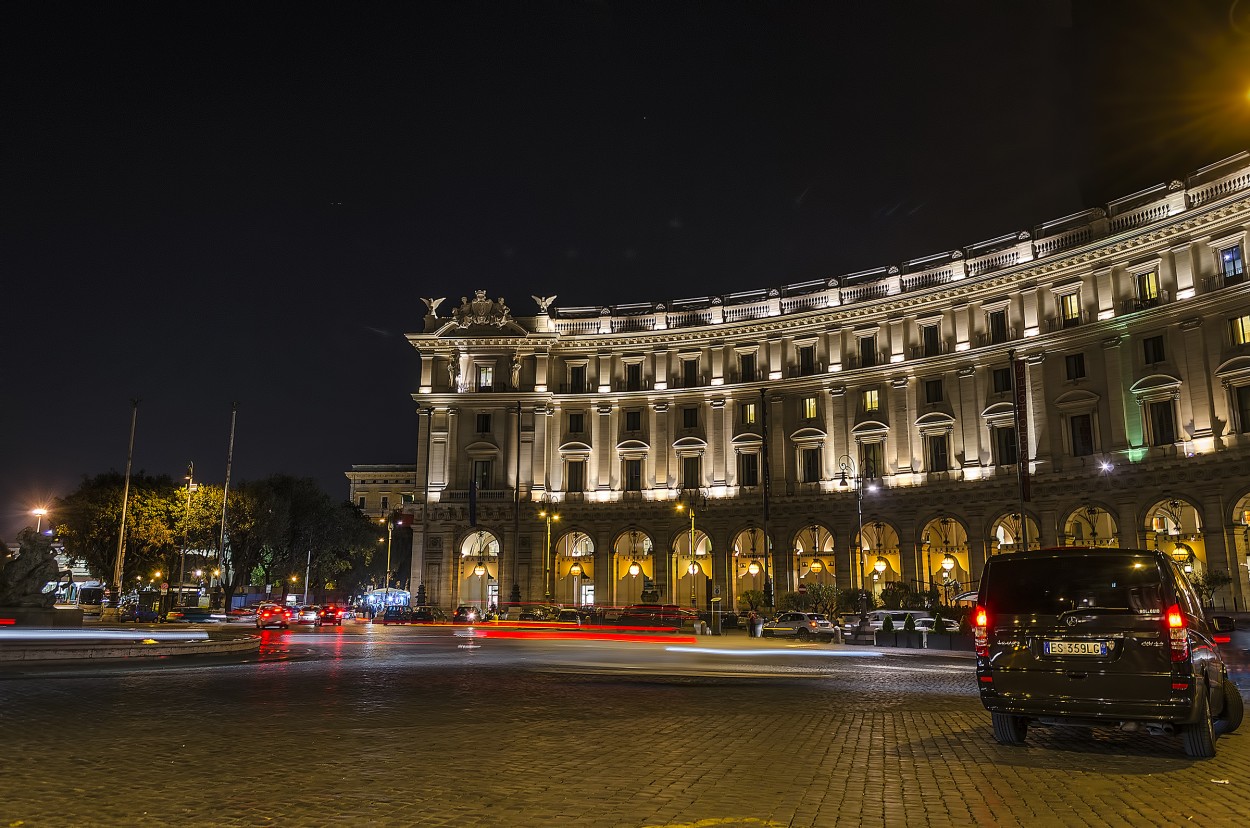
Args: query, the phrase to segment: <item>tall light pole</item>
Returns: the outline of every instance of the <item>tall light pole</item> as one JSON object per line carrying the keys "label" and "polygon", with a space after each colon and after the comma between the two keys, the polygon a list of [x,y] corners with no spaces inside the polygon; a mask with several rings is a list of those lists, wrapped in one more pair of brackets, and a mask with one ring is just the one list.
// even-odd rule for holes
{"label": "tall light pole", "polygon": [[41,522],[43,516],[47,515],[48,511],[46,508],[40,507],[33,509],[31,513],[37,518],[36,534],[41,533]]}
{"label": "tall light pole", "polygon": [[182,589],[185,577],[185,562],[189,539],[189,529],[191,513],[191,495],[197,488],[193,481],[194,465],[191,461],[188,465],[187,480],[187,497],[184,524],[184,534],[180,561],[179,578],[176,587],[178,591],[178,600],[183,600]]}
{"label": "tall light pole", "polygon": [[121,513],[120,525],[112,586],[115,592],[109,608],[107,619],[103,608],[101,618],[107,620],[115,620],[118,606],[121,597],[125,544],[125,534],[128,503],[128,494],[131,476],[135,431],[137,420],[137,407],[139,403],[139,399],[132,399],[132,416]]}
{"label": "tall light pole", "polygon": [[[687,497],[687,503],[678,502],[675,509],[679,512],[688,511],[690,520],[689,539],[690,564],[688,570],[691,577],[691,607],[697,607],[695,576],[699,570],[696,561],[695,538],[696,496],[692,494]],[[708,581],[714,586],[715,582],[714,551],[709,547]],[[714,600],[709,603],[709,612],[712,618],[712,626],[715,634],[719,634],[718,621],[718,616],[715,611]],[[706,498],[702,497],[700,504],[701,509],[706,507]]]}
{"label": "tall light pole", "polygon": [[860,584],[860,619],[857,637],[865,634],[869,625],[867,616],[868,608],[865,561],[863,542],[863,516],[862,511],[864,488],[864,480],[859,473],[854,461],[849,455],[843,455],[839,460],[840,471],[838,487],[844,488],[849,484],[854,486],[856,492],[857,514],[857,535],[856,542],[858,547]]}
{"label": "tall light pole", "polygon": [[386,578],[385,597],[384,601],[386,606],[390,605],[389,599],[390,593],[390,581],[389,577],[391,561],[391,553],[393,532],[394,526],[403,524],[402,518],[397,520],[392,516],[387,521],[388,526],[387,545]]}
{"label": "tall light pole", "polygon": [[547,603],[552,602],[551,573],[551,524],[559,520],[559,514],[548,508],[544,508],[539,512],[538,516],[546,521],[546,538],[544,558],[544,598]]}

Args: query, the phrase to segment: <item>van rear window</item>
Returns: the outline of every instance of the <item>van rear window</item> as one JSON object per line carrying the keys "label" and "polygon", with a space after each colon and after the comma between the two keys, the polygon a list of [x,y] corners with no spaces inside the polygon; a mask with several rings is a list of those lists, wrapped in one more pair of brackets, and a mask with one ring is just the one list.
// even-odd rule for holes
{"label": "van rear window", "polygon": [[1092,607],[1156,614],[1162,610],[1163,602],[1160,574],[1154,558],[1116,555],[1105,557],[1082,556],[1069,561],[1062,558],[1015,560],[1005,557],[994,559],[982,589],[982,600],[991,613],[1058,615],[1068,610]]}

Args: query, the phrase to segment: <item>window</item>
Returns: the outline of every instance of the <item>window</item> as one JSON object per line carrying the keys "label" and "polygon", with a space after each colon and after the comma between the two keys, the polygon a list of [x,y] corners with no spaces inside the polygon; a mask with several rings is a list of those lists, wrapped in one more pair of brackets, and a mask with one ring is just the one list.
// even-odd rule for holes
{"label": "window", "polygon": [[1250,385],[1236,386],[1235,392],[1237,412],[1239,419],[1239,431],[1242,433],[1250,433]]}
{"label": "window", "polygon": [[633,362],[635,363],[627,363],[625,367],[626,375],[626,391],[638,391],[642,390],[642,367],[641,363]]}
{"label": "window", "polygon": [[698,385],[698,363],[697,359],[686,359],[682,361],[682,375],[683,387],[690,388]]}
{"label": "window", "polygon": [[929,435],[925,438],[926,446],[927,467],[929,472],[946,472],[949,468],[948,436],[944,434],[938,435]]}
{"label": "window", "polygon": [[381,511],[385,512],[389,510],[389,496],[383,495],[380,500],[380,505]]}
{"label": "window", "polygon": [[1008,339],[1007,314],[1005,309],[993,311],[988,314],[988,324],[991,343],[996,344],[1006,342]]}
{"label": "window", "polygon": [[1241,245],[1234,245],[1230,247],[1221,249],[1219,255],[1220,271],[1227,283],[1234,283],[1242,278],[1245,274]]}
{"label": "window", "polygon": [[1159,336],[1147,337],[1143,342],[1144,358],[1146,363],[1151,365],[1165,361],[1165,355],[1164,340],[1162,336]]}
{"label": "window", "polygon": [[741,421],[743,425],[752,425],[756,423],[757,417],[757,410],[756,403],[745,403],[740,407],[741,415]]}
{"label": "window", "polygon": [[879,442],[861,444],[860,455],[860,475],[868,480],[880,477],[885,470],[883,459],[884,455],[883,443]]}
{"label": "window", "polygon": [[492,415],[489,413],[478,413],[475,418],[476,424],[476,432],[479,434],[486,434],[491,432],[491,423]]}
{"label": "window", "polygon": [[568,462],[566,491],[573,492],[581,492],[585,490],[585,462],[581,460],[570,460]]}
{"label": "window", "polygon": [[862,391],[860,396],[862,410],[866,413],[875,412],[879,410],[879,392],[876,388]]}
{"label": "window", "polygon": [[939,355],[940,351],[939,330],[937,325],[925,325],[921,327],[921,337],[924,356],[929,357]]}
{"label": "window", "polygon": [[641,412],[637,410],[625,411],[625,427],[626,431],[635,432],[641,430]]}
{"label": "window", "polygon": [[697,456],[687,456],[682,458],[682,488],[689,489],[698,488],[701,484],[701,457]]}
{"label": "window", "polygon": [[365,496],[359,496],[357,505],[358,509],[362,510],[366,510],[366,500]]}
{"label": "window", "polygon": [[1155,446],[1168,445],[1176,443],[1176,433],[1174,413],[1174,404],[1172,400],[1164,400],[1150,403],[1148,409],[1150,424],[1151,444]]}
{"label": "window", "polygon": [[698,427],[698,407],[684,407],[682,410],[682,424],[683,428],[692,429]]}
{"label": "window", "polygon": [[753,351],[752,353],[743,353],[739,355],[739,365],[741,376],[741,381],[745,382],[754,381],[756,378],[756,355]]}
{"label": "window", "polygon": [[1136,274],[1135,281],[1138,302],[1140,307],[1152,307],[1159,303],[1159,283],[1157,271]]}
{"label": "window", "polygon": [[1072,450],[1072,455],[1076,457],[1090,456],[1094,453],[1092,419],[1092,414],[1072,415],[1069,420]]}
{"label": "window", "polygon": [[858,339],[860,363],[861,367],[872,367],[877,365],[877,338],[875,334],[867,336],[862,336]]}
{"label": "window", "polygon": [[798,356],[799,370],[800,375],[804,376],[813,375],[816,371],[816,350],[814,345],[807,345],[799,347],[797,352]]}
{"label": "window", "polygon": [[739,481],[740,485],[753,487],[759,485],[759,454],[739,454]]}
{"label": "window", "polygon": [[487,365],[478,365],[476,368],[477,380],[476,384],[478,390],[493,390],[493,366]]}
{"label": "window", "polygon": [[999,465],[1014,465],[1017,461],[1017,452],[1016,429],[1012,426],[999,426],[993,428],[994,436],[994,464]]}
{"label": "window", "polygon": [[568,418],[568,432],[575,434],[579,434],[584,432],[584,414],[581,412],[571,412]]}
{"label": "window", "polygon": [[992,380],[994,393],[1000,394],[1012,391],[1012,376],[1010,367],[992,369]]}
{"label": "window", "polygon": [[473,480],[476,482],[478,491],[488,490],[492,488],[493,480],[493,460],[475,460],[473,463]]}
{"label": "window", "polygon": [[626,491],[642,491],[642,459],[627,459],[625,462],[625,487]]}
{"label": "window", "polygon": [[1080,299],[1079,294],[1075,292],[1059,296],[1060,312],[1063,328],[1071,327],[1079,324],[1081,320]]}
{"label": "window", "polygon": [[819,447],[805,448],[801,450],[801,481],[807,483],[812,483],[819,482],[821,478],[821,451]]}
{"label": "window", "polygon": [[1250,343],[1250,315],[1238,317],[1230,320],[1230,339],[1232,344],[1237,345],[1244,345]]}
{"label": "window", "polygon": [[806,420],[812,420],[816,419],[817,413],[817,398],[813,396],[804,398],[802,402],[802,417]]}
{"label": "window", "polygon": [[582,365],[570,366],[569,374],[570,393],[584,393],[586,386],[586,366]]}
{"label": "window", "polygon": [[1066,378],[1071,381],[1081,379],[1086,377],[1085,363],[1083,353],[1065,355],[1065,366]]}
{"label": "window", "polygon": [[934,404],[942,402],[944,398],[944,389],[943,380],[939,378],[924,381],[925,397],[926,404]]}

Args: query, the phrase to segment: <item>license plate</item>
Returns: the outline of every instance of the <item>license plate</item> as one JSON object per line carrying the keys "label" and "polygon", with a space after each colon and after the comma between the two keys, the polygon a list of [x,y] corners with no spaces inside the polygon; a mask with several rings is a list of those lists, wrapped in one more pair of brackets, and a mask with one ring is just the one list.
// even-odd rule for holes
{"label": "license plate", "polygon": [[1107,643],[1100,641],[1048,641],[1043,642],[1044,652],[1048,655],[1106,656],[1108,651]]}

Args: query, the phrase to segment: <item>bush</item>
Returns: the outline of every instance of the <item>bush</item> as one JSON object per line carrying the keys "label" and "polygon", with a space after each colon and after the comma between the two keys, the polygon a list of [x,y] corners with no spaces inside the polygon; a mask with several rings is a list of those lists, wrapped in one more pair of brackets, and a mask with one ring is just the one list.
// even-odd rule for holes
{"label": "bush", "polygon": [[973,634],[970,619],[967,613],[964,613],[959,620],[959,634],[965,636]]}
{"label": "bush", "polygon": [[884,633],[893,633],[895,630],[893,622],[890,616],[886,616],[883,620],[881,631]]}
{"label": "bush", "polygon": [[915,620],[913,616],[909,613],[905,618],[904,623],[904,630],[910,632],[915,632]]}

